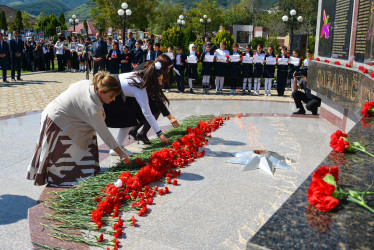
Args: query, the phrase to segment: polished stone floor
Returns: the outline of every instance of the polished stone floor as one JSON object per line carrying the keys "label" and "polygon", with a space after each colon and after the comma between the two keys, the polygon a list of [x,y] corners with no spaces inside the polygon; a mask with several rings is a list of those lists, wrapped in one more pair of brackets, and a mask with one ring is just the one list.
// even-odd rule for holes
{"label": "polished stone floor", "polygon": [[[329,152],[328,135],[336,128],[321,118],[309,115],[298,117],[290,116],[295,106],[291,101],[253,100],[203,100],[171,100],[170,111],[179,120],[194,114],[232,114],[243,113],[241,119],[233,119],[215,133],[206,149],[207,155],[184,169],[178,187],[171,187],[171,194],[156,199],[148,216],[139,219],[139,227],[125,229],[126,237],[121,242],[122,246],[137,249],[166,249],[170,248],[189,249],[197,249],[214,248],[218,249],[243,248],[250,237],[291,194]],[[40,127],[40,111],[14,118],[0,119],[0,233],[1,249],[31,249],[27,217],[27,209],[34,206],[43,188],[34,186],[31,182],[24,179],[27,167],[33,154]],[[241,166],[226,164],[230,152],[245,151],[256,148],[268,149],[290,157],[297,161],[292,171],[277,170],[273,177],[257,171],[241,172]],[[102,167],[108,167],[116,158],[106,156],[102,163]],[[133,143],[126,148],[135,153],[140,145]],[[167,118],[160,118],[160,126],[168,125]],[[118,131],[112,130],[114,136]],[[105,151],[101,153],[108,156]]]}

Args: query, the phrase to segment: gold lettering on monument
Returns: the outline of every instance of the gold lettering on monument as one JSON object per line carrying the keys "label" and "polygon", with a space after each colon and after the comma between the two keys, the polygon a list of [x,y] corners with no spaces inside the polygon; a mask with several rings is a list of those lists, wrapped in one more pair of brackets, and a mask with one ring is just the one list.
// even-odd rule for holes
{"label": "gold lettering on monument", "polygon": [[[337,73],[332,73],[329,71],[317,70],[317,88],[321,89],[322,88],[326,88],[329,90],[350,100],[355,101],[357,97],[358,83],[357,79],[358,75],[353,73],[353,79],[346,78],[342,75]],[[362,96],[362,100],[369,99],[369,96]],[[367,92],[363,92],[364,95]]]}

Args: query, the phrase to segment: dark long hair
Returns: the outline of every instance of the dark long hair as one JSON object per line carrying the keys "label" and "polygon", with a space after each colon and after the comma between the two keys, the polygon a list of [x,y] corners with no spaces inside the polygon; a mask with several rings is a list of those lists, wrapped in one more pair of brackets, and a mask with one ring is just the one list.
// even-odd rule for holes
{"label": "dark long hair", "polygon": [[147,93],[149,97],[153,98],[154,96],[164,103],[167,102],[169,106],[169,101],[163,92],[162,87],[159,82],[157,78],[164,74],[162,68],[159,70],[156,69],[155,64],[157,62],[153,61],[155,62],[150,62],[145,65],[145,69],[138,71],[135,72],[133,77],[131,77],[132,83],[129,85],[137,87],[141,89],[146,88]]}

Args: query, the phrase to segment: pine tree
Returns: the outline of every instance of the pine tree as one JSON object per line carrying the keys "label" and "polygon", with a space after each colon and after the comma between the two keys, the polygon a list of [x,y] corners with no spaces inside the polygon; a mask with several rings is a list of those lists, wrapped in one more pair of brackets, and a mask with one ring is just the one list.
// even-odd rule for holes
{"label": "pine tree", "polygon": [[22,31],[23,29],[23,27],[22,14],[20,10],[17,10],[14,22],[15,23],[15,27],[18,31],[19,33],[21,29]]}
{"label": "pine tree", "polygon": [[61,26],[63,26],[64,25],[66,21],[65,20],[65,16],[63,12],[61,12],[59,16],[58,21],[59,21]]}
{"label": "pine tree", "polygon": [[87,20],[85,19],[83,24],[84,26],[84,28],[86,32],[86,36],[88,36],[88,27]]}
{"label": "pine tree", "polygon": [[8,30],[8,26],[5,13],[6,12],[2,11],[0,13],[0,29],[4,29],[6,31]]}

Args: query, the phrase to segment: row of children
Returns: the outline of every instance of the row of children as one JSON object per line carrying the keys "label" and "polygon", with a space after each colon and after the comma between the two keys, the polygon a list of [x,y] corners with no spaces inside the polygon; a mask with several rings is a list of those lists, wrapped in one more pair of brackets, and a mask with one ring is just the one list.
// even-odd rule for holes
{"label": "row of children", "polygon": [[[287,53],[287,47],[283,46],[281,49],[281,54],[277,56],[274,53],[274,47],[268,46],[266,55],[263,51],[264,49],[260,43],[257,47],[257,52],[253,52],[251,46],[247,45],[244,53],[240,53],[238,44],[234,43],[231,54],[226,48],[226,43],[222,41],[219,49],[212,51],[212,44],[207,43],[205,52],[200,55],[193,44],[190,45],[190,50],[185,56],[182,52],[182,48],[178,47],[176,57],[174,61],[174,66],[182,76],[185,71],[189,85],[191,94],[193,91],[193,80],[198,79],[197,64],[200,60],[202,63],[202,68],[201,72],[203,87],[203,93],[207,93],[210,88],[210,78],[215,76],[216,93],[222,93],[225,77],[229,77],[229,81],[231,85],[231,93],[235,95],[237,86],[243,78],[242,93],[245,94],[248,88],[248,93],[252,93],[252,78],[253,80],[253,95],[259,95],[261,80],[264,77],[265,95],[270,95],[272,83],[277,67],[277,91],[279,96],[283,96],[288,79],[290,79],[292,84],[294,71],[299,71],[303,63],[307,67],[312,53],[308,52],[307,59],[303,62],[300,57],[300,53],[297,49],[293,51],[293,55],[291,58]],[[182,77],[176,77],[178,90],[184,92],[184,78]],[[173,48],[168,48],[168,52],[172,49]]]}

